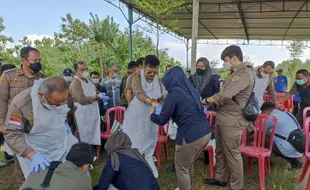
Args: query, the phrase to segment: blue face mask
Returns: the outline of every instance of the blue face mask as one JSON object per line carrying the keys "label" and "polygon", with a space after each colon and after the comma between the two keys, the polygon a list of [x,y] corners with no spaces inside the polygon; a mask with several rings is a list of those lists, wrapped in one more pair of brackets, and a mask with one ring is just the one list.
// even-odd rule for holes
{"label": "blue face mask", "polygon": [[295,82],[296,84],[302,86],[300,85],[304,85],[305,81],[304,83],[304,80],[295,80]]}

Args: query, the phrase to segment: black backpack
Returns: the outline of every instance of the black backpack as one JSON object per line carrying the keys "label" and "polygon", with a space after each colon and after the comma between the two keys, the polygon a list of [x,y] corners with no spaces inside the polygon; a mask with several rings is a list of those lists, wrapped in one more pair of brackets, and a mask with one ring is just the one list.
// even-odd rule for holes
{"label": "black backpack", "polygon": [[253,122],[256,121],[257,117],[258,117],[259,111],[260,110],[258,101],[255,95],[255,92],[253,91],[255,86],[255,79],[254,77],[254,82],[251,95],[250,96],[248,100],[244,109],[243,110],[243,114],[245,118],[249,121]]}
{"label": "black backpack", "polygon": [[289,134],[288,138],[283,137],[283,136],[276,133],[275,132],[275,136],[284,140],[290,143],[297,151],[301,153],[305,153],[306,133],[299,127],[299,125],[295,118],[293,117],[288,113],[287,113],[295,122],[298,127],[298,128],[294,130]]}

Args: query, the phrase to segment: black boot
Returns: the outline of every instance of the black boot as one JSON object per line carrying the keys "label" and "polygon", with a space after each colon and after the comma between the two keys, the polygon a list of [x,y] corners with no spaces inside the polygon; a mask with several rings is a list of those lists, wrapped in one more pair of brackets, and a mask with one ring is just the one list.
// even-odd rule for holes
{"label": "black boot", "polygon": [[227,186],[227,182],[222,182],[215,179],[205,179],[204,178],[203,183],[210,185],[222,187],[226,187]]}

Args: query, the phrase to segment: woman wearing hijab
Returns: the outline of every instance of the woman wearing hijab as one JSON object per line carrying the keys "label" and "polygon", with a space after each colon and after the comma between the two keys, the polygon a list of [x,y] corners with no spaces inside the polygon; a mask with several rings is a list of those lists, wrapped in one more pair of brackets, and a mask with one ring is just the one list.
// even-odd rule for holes
{"label": "woman wearing hijab", "polygon": [[161,110],[159,104],[156,108],[156,113],[154,113],[155,109],[154,107],[151,111],[151,120],[158,125],[165,125],[171,117],[178,126],[176,141],[175,164],[179,188],[182,190],[191,190],[191,184],[193,180],[193,171],[194,163],[202,149],[208,144],[211,136],[211,128],[207,120],[202,106],[200,102],[200,98],[199,94],[189,81],[183,71],[180,67],[175,67],[165,73],[162,81],[168,93]]}
{"label": "woman wearing hijab", "polygon": [[[214,72],[210,66],[208,59],[204,57],[202,57],[197,60],[196,65],[196,73],[188,78],[190,81],[198,91],[202,99],[207,98],[212,96],[220,91],[220,84]],[[216,106],[214,105],[208,108],[208,110],[216,111]]]}
{"label": "woman wearing hijab", "polygon": [[131,190],[160,190],[159,186],[154,176],[150,167],[144,157],[139,153],[138,149],[131,148],[132,143],[128,135],[123,132],[119,131],[113,134],[108,140],[105,145],[105,149],[109,155],[109,159],[106,163],[104,168],[98,185],[94,187],[94,190],[106,190],[110,189]]}

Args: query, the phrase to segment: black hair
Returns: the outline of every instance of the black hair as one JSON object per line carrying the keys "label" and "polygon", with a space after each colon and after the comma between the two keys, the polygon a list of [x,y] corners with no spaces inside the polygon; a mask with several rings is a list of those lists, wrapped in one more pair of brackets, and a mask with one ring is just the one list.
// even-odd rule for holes
{"label": "black hair", "polygon": [[91,72],[90,71],[90,76],[94,75],[98,75],[99,77],[99,73],[95,71]]}
{"label": "black hair", "polygon": [[187,70],[186,73],[191,73],[191,70]]}
{"label": "black hair", "polygon": [[137,66],[143,65],[143,64],[145,60],[145,58],[138,58],[136,61]]}
{"label": "black hair", "polygon": [[160,62],[158,58],[154,55],[147,55],[145,58],[145,66],[154,67],[160,66]]}
{"label": "black hair", "polygon": [[297,71],[296,74],[301,74],[306,77],[307,75],[308,77],[309,73],[307,69],[301,69]]}
{"label": "black hair", "polygon": [[38,50],[32,47],[28,46],[27,47],[23,47],[20,51],[20,57],[23,58],[23,57],[26,58],[28,57],[30,52],[33,51],[35,51],[40,52]]}
{"label": "black hair", "polygon": [[75,71],[77,71],[78,65],[82,65],[86,63],[82,61],[78,61],[74,63],[73,66]]}
{"label": "black hair", "polygon": [[95,154],[94,150],[91,145],[82,142],[80,143],[74,144],[71,148],[67,156],[66,155],[66,160],[71,162],[77,166],[80,167],[87,164],[92,164],[94,160]]}
{"label": "black hair", "polygon": [[0,72],[0,77],[4,71],[9,70],[15,68],[16,68],[16,66],[12,64],[5,64],[1,67]]}
{"label": "black hair", "polygon": [[275,63],[272,61],[266,61],[263,65],[263,67],[271,66],[273,70],[275,67]]}
{"label": "black hair", "polygon": [[165,71],[167,71],[168,68],[172,68],[174,66],[172,65],[168,65],[165,67]]}
{"label": "black hair", "polygon": [[131,69],[137,67],[138,66],[136,62],[134,61],[130,61],[128,64],[127,69]]}
{"label": "black hair", "polygon": [[264,102],[261,107],[261,111],[264,111],[270,109],[276,109],[275,105],[271,102]]}
{"label": "black hair", "polygon": [[242,51],[240,47],[235,45],[231,45],[231,46],[226,47],[223,51],[221,55],[221,60],[225,61],[224,60],[224,59],[227,55],[229,58],[233,58],[231,57],[236,56],[242,63],[243,61],[243,55]]}

